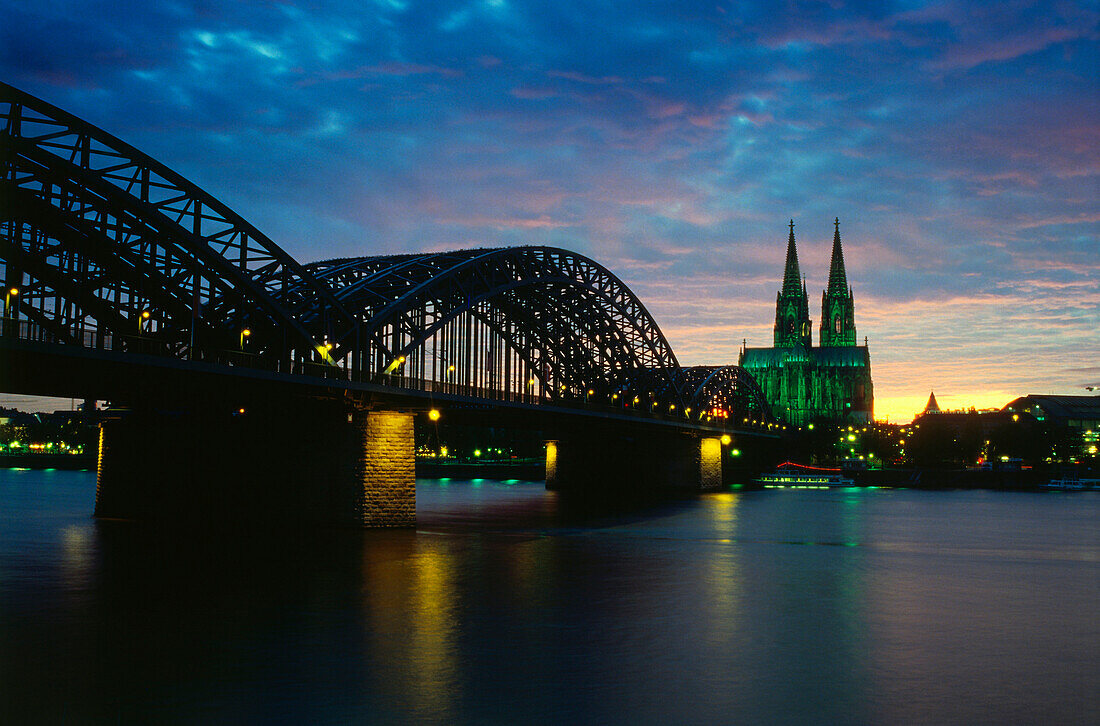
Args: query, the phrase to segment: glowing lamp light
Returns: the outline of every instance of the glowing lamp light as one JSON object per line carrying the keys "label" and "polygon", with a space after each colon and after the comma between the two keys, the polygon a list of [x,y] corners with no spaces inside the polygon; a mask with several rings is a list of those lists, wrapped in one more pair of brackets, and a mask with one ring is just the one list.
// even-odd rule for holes
{"label": "glowing lamp light", "polygon": [[428,416],[431,421],[438,421],[440,418],[440,413],[438,409],[432,409],[428,412]]}
{"label": "glowing lamp light", "polygon": [[17,296],[19,293],[19,288],[15,287],[13,287],[9,290],[9,294],[12,296]]}
{"label": "glowing lamp light", "polygon": [[741,453],[739,449],[732,449],[730,453],[732,457],[738,457],[742,454]]}
{"label": "glowing lamp light", "polygon": [[536,382],[536,378],[532,378],[528,380],[528,385],[530,386],[534,386]]}
{"label": "glowing lamp light", "polygon": [[453,372],[455,371],[455,367],[454,365],[450,365],[448,368],[448,372]]}
{"label": "glowing lamp light", "polygon": [[251,333],[250,329],[246,328],[241,331],[242,336],[244,337],[248,337],[252,334]]}
{"label": "glowing lamp light", "polygon": [[482,453],[480,449],[475,449],[473,453],[475,457],[480,457]]}
{"label": "glowing lamp light", "polygon": [[728,434],[723,434],[720,439],[722,444],[724,445],[728,445],[730,444],[732,439],[731,438]]}
{"label": "glowing lamp light", "polygon": [[244,414],[246,411],[246,409],[242,407],[238,409],[238,413],[240,414]]}
{"label": "glowing lamp light", "polygon": [[145,310],[141,312],[141,317],[146,320],[150,318],[151,314],[148,310]]}
{"label": "glowing lamp light", "polygon": [[402,364],[406,362],[406,357],[404,356],[400,356],[398,359],[398,363],[402,363]]}

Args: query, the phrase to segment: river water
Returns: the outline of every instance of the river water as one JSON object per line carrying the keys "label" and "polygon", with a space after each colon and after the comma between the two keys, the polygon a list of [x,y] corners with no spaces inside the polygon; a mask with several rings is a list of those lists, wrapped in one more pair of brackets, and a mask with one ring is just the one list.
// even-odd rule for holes
{"label": "river water", "polygon": [[414,531],[207,531],[197,528],[157,528],[92,520],[94,473],[0,470],[0,723],[224,723],[1083,724],[1100,723],[1100,493],[925,492],[899,489],[733,492],[637,506],[625,514],[603,504],[563,500],[534,482],[421,480],[418,485],[418,528]]}

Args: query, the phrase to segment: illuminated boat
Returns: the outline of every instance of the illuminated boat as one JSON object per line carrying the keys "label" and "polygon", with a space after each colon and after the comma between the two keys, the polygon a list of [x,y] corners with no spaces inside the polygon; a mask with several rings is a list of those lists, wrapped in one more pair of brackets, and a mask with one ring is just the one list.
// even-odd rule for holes
{"label": "illuminated boat", "polygon": [[760,475],[754,482],[766,488],[811,489],[823,489],[854,486],[854,480],[843,475],[841,469],[837,468],[814,467],[788,461],[778,466],[774,472]]}
{"label": "illuminated boat", "polygon": [[1094,490],[1100,488],[1100,479],[1081,479],[1078,474],[1074,473],[1066,476],[1060,479],[1053,479],[1046,483],[1041,485],[1042,488],[1072,491],[1077,490]]}

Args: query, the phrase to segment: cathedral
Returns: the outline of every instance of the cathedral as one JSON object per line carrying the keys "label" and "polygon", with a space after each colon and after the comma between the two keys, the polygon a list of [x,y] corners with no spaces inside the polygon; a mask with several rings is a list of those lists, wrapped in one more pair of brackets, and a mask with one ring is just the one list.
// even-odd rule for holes
{"label": "cathedral", "polygon": [[835,226],[828,286],[823,292],[818,347],[813,347],[806,284],[800,273],[792,219],[790,226],[783,283],[777,297],[773,348],[741,348],[739,364],[755,377],[778,419],[792,425],[802,426],[815,422],[846,423],[867,423],[873,421],[873,393],[868,345],[857,345],[852,291],[847,281],[837,218]]}

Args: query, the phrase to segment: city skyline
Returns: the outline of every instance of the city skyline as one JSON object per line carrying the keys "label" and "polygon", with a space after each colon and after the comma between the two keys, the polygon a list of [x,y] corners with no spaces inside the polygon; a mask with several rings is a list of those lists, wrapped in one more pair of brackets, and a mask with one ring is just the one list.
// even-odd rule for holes
{"label": "city skyline", "polygon": [[684,365],[734,363],[741,344],[769,344],[790,218],[812,301],[826,284],[834,218],[839,216],[859,338],[870,337],[877,418],[903,422],[922,409],[932,388],[944,408],[1000,406],[1027,393],[1083,394],[1100,380],[1100,299],[1097,14],[1094,5],[1025,3],[976,9],[952,3],[909,3],[868,11],[823,3],[791,3],[784,8],[629,4],[416,3],[388,2],[147,7],[105,3],[2,4],[8,21],[0,31],[0,77],[122,138],[204,187],[302,261],[344,256],[521,244],[561,246],[594,258],[621,278],[646,304]]}

